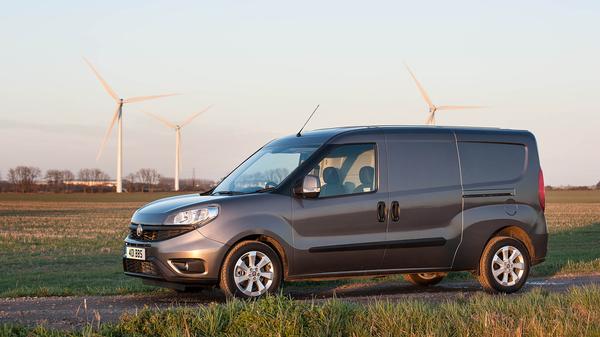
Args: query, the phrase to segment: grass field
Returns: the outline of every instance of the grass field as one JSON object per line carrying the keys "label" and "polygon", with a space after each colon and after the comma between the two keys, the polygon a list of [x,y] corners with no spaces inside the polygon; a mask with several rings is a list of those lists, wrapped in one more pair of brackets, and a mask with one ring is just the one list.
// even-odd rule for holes
{"label": "grass field", "polygon": [[[120,195],[110,194],[0,194],[0,293],[1,297],[87,294],[118,294],[155,291],[165,291],[142,285],[139,280],[127,277],[122,274],[121,260],[122,240],[126,235],[128,222],[134,210],[146,202],[168,195],[164,193],[133,193]],[[537,276],[570,273],[600,272],[600,191],[549,191],[548,196],[547,218],[550,232],[549,254],[545,263],[534,268],[533,275]]]}
{"label": "grass field", "polygon": [[214,304],[204,307],[157,310],[146,309],[135,314],[124,315],[117,324],[103,324],[92,320],[82,329],[72,332],[49,330],[40,325],[34,328],[11,325],[0,325],[0,336],[232,336],[423,336],[493,336],[497,337],[534,336],[600,336],[600,286],[588,286],[581,288],[573,288],[566,293],[548,294],[539,289],[522,295],[508,296],[490,296],[482,293],[465,299],[430,302],[415,300],[405,300],[394,303],[378,300],[363,305],[333,299],[320,304],[296,301],[282,296],[275,296],[255,301],[231,301],[224,304]]}

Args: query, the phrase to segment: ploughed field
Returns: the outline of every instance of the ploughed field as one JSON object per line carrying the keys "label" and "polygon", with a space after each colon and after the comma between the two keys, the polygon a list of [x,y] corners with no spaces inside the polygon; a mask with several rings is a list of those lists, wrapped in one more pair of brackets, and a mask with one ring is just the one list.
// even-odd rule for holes
{"label": "ploughed field", "polygon": [[[0,297],[93,294],[118,294],[168,291],[142,285],[141,280],[123,276],[121,263],[122,239],[127,235],[129,220],[134,210],[149,201],[169,195],[164,193],[102,194],[13,194],[0,194]],[[600,271],[600,191],[548,191],[546,215],[550,231],[549,252],[546,262],[533,268],[532,276],[546,276],[560,274],[592,273]],[[399,276],[389,276],[372,281],[398,280]],[[450,277],[459,278],[470,277],[463,272]],[[316,282],[306,282],[298,285],[317,286]],[[334,282],[356,282],[350,280]]]}

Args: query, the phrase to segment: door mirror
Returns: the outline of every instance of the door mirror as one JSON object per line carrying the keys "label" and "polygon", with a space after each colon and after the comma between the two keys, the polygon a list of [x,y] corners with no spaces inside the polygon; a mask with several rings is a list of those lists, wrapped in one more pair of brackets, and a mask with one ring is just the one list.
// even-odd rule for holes
{"label": "door mirror", "polygon": [[318,197],[321,189],[320,180],[318,176],[312,175],[307,175],[302,179],[301,183],[298,184],[295,189],[295,194],[302,197],[309,198],[314,198]]}

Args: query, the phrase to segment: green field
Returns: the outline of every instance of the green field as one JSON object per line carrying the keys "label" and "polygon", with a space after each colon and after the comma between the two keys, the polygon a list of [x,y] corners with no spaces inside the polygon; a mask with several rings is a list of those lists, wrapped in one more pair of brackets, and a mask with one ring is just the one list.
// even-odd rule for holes
{"label": "green field", "polygon": [[522,295],[510,296],[491,296],[481,293],[468,298],[435,302],[416,300],[402,300],[396,303],[380,300],[359,304],[333,299],[318,304],[291,300],[282,296],[274,296],[256,301],[231,301],[224,304],[164,310],[143,310],[135,314],[125,314],[117,324],[102,324],[92,320],[82,329],[72,332],[49,330],[40,325],[34,328],[11,325],[0,325],[0,336],[229,336],[390,336],[489,336],[502,337],[525,336],[600,336],[600,289],[597,285],[579,288],[574,288],[563,294],[548,294],[539,289]]}
{"label": "green field", "polygon": [[[146,202],[168,195],[163,193],[101,194],[14,194],[0,194],[0,297],[90,294],[116,294],[165,291],[142,285],[139,280],[127,277],[122,274],[121,260],[122,240],[126,235],[129,220],[134,210]],[[571,273],[587,273],[600,271],[600,191],[549,191],[548,196],[547,218],[550,232],[549,254],[545,263],[534,268],[533,275],[538,276]]]}

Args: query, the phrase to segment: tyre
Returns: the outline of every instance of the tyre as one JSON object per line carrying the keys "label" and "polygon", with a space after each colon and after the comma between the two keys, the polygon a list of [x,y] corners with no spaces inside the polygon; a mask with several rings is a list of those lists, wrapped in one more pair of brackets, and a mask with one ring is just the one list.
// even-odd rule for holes
{"label": "tyre", "polygon": [[446,273],[437,273],[433,272],[431,273],[427,273],[405,274],[404,279],[410,283],[414,285],[423,286],[428,286],[438,284],[446,275]]}
{"label": "tyre", "polygon": [[282,265],[279,257],[275,251],[270,247],[263,243],[255,241],[246,241],[240,243],[233,247],[225,259],[220,272],[220,287],[227,297],[253,298],[257,298],[269,293],[277,291],[281,284],[282,278]]}
{"label": "tyre", "polygon": [[530,270],[530,255],[525,246],[522,242],[511,237],[502,236],[493,238],[489,241],[484,250],[480,260],[478,281],[487,292],[498,293],[512,293],[518,291],[525,283]]}

